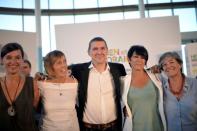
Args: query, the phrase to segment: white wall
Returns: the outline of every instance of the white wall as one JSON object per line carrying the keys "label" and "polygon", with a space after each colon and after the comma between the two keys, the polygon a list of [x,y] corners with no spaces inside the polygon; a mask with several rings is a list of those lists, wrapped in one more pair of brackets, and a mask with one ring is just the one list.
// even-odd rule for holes
{"label": "white wall", "polygon": [[[148,50],[150,55],[150,60],[149,58],[148,66],[152,65],[157,63],[158,58],[163,52],[171,50],[180,51],[181,49],[181,39],[180,34],[178,16],[172,17],[149,18],[128,20],[112,21],[103,22],[87,23],[73,24],[55,25],[56,36],[57,48],[62,51],[66,54],[68,60],[68,64],[89,61],[90,59],[87,52],[88,44],[89,40],[96,36],[102,36],[107,42],[108,46],[110,50],[109,57],[114,58],[114,62],[120,62],[124,64],[128,68],[129,68],[128,64],[125,60],[127,51],[131,45],[137,44],[141,44],[145,46]],[[116,61],[115,58],[119,58]]]}
{"label": "white wall", "polygon": [[[29,60],[31,62],[32,66],[32,76],[34,76],[35,72],[39,71],[38,70],[38,67],[36,55],[36,35],[35,33],[25,32],[14,31],[0,30],[0,44],[1,46],[7,43],[12,42],[16,42],[22,45],[23,48],[25,53],[25,58]],[[2,68],[1,66],[1,71],[0,71],[2,74]]]}
{"label": "white wall", "polygon": [[186,44],[185,49],[186,60],[187,62],[186,61],[187,69],[187,75],[191,77],[196,77],[197,75],[197,43],[188,43],[190,44]]}

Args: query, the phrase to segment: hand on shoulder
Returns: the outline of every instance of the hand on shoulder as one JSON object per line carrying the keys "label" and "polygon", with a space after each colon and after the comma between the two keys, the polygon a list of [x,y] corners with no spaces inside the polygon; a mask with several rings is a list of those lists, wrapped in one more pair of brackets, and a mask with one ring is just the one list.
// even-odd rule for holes
{"label": "hand on shoulder", "polygon": [[148,69],[150,70],[150,71],[155,74],[156,73],[161,73],[161,67],[158,65],[154,65]]}
{"label": "hand on shoulder", "polygon": [[37,72],[34,77],[34,80],[39,81],[43,81],[49,78],[48,77],[47,75],[40,72]]}
{"label": "hand on shoulder", "polygon": [[76,83],[77,81],[76,77],[75,79],[74,76],[68,76],[66,80],[67,83]]}

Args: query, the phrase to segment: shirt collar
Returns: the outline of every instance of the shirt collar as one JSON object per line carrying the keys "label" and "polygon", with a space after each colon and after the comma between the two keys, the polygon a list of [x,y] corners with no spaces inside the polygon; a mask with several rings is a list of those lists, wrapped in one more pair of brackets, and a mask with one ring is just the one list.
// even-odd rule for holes
{"label": "shirt collar", "polygon": [[[93,64],[92,61],[88,68],[91,69],[97,70],[96,69]],[[107,62],[106,65],[107,64],[105,72],[107,70],[110,70],[109,64]]]}
{"label": "shirt collar", "polygon": [[168,79],[165,79],[164,77],[164,87],[167,88],[169,87]]}
{"label": "shirt collar", "polygon": [[188,77],[185,77],[185,80],[184,87],[188,89],[189,88],[189,84]]}
{"label": "shirt collar", "polygon": [[[187,90],[189,88],[189,84],[188,77],[184,76],[185,77],[185,81],[183,87],[183,88]],[[169,88],[168,78],[164,80],[164,86],[165,88]]]}

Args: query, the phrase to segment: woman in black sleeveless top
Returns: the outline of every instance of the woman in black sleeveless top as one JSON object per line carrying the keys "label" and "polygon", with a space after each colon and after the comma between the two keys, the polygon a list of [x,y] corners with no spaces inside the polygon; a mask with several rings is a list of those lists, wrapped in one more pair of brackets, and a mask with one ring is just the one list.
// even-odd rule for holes
{"label": "woman in black sleeveless top", "polygon": [[2,48],[1,53],[1,58],[3,65],[5,69],[5,76],[1,77],[0,80],[1,84],[0,85],[0,131],[37,131],[38,129],[36,126],[34,117],[34,113],[33,108],[36,107],[39,99],[39,91],[36,84],[33,79],[32,77],[26,77],[20,74],[20,64],[22,63],[24,54],[22,47],[19,44],[15,43],[8,43]]}

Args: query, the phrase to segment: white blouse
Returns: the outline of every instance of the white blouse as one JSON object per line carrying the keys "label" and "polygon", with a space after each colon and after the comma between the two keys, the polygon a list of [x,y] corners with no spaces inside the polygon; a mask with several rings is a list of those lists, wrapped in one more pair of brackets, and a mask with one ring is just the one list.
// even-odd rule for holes
{"label": "white blouse", "polygon": [[42,82],[38,82],[38,85],[41,93],[42,101],[42,102],[44,106],[44,112],[42,130],[45,131],[68,131],[72,130],[73,131],[79,131],[79,128],[77,116],[75,108],[76,103],[77,91],[78,83],[60,83]]}

